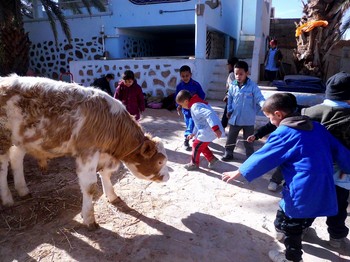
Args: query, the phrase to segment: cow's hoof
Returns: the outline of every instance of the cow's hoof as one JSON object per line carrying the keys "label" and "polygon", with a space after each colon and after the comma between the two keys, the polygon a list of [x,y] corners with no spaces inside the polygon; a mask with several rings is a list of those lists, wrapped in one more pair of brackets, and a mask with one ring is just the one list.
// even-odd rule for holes
{"label": "cow's hoof", "polygon": [[22,200],[25,200],[33,198],[32,194],[30,193],[27,194],[22,196],[20,196]]}
{"label": "cow's hoof", "polygon": [[2,202],[3,206],[9,207],[14,205],[14,201],[11,194],[10,194],[6,195],[6,196],[2,198]]}
{"label": "cow's hoof", "polygon": [[111,204],[116,205],[122,202],[121,198],[117,196],[117,197],[112,200],[109,200],[109,201]]}
{"label": "cow's hoof", "polygon": [[88,225],[87,226],[87,227],[89,231],[93,231],[99,229],[100,226],[95,222],[92,223]]}
{"label": "cow's hoof", "polygon": [[29,193],[30,195],[30,192],[27,186],[22,186],[17,188],[16,187],[16,191],[17,191],[19,196],[22,197],[26,197]]}

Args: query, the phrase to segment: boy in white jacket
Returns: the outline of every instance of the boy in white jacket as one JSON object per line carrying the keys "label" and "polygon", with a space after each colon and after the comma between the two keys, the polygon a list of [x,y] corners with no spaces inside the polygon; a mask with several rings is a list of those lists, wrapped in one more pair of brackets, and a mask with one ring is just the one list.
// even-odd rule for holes
{"label": "boy in white jacket", "polygon": [[202,153],[209,163],[208,166],[209,169],[213,169],[218,160],[211,151],[208,146],[214,139],[219,138],[224,134],[224,130],[222,126],[221,122],[219,118],[215,112],[207,102],[203,100],[196,94],[192,96],[191,93],[186,90],[182,90],[177,94],[176,99],[176,103],[182,106],[182,108],[189,109],[191,110],[192,119],[193,119],[195,126],[192,134],[191,134],[186,138],[191,139],[195,137],[192,147],[192,161],[188,164],[185,165],[185,169],[190,171],[199,169],[200,155]]}

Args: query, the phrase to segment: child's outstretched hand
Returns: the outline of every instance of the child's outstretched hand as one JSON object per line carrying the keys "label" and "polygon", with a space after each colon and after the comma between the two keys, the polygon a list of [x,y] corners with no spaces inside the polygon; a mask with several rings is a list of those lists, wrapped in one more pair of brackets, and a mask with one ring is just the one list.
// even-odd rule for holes
{"label": "child's outstretched hand", "polygon": [[217,138],[220,138],[222,135],[222,133],[219,129],[214,132]]}
{"label": "child's outstretched hand", "polygon": [[195,135],[193,134],[191,134],[187,136],[187,140],[191,140]]}
{"label": "child's outstretched hand", "polygon": [[241,176],[241,174],[239,170],[235,170],[237,171],[228,172],[224,172],[222,178],[223,181],[229,182],[233,180],[235,180]]}
{"label": "child's outstretched hand", "polygon": [[255,141],[256,140],[255,135],[252,135],[247,138],[247,142],[251,143]]}
{"label": "child's outstretched hand", "polygon": [[177,109],[177,113],[180,117],[180,113],[182,108],[181,106],[177,106],[176,111]]}

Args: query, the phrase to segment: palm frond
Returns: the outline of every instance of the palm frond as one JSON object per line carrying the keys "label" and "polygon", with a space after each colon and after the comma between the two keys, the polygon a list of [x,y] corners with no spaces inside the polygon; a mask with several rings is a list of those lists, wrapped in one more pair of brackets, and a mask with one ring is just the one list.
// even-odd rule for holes
{"label": "palm frond", "polygon": [[90,16],[92,14],[91,10],[90,1],[88,0],[82,0],[82,2],[87,9],[87,10]]}
{"label": "palm frond", "polygon": [[68,24],[62,11],[59,7],[57,3],[51,0],[41,0],[41,1],[46,12],[49,20],[49,22],[53,32],[56,44],[57,46],[57,40],[58,38],[56,25],[55,20],[56,16],[61,25],[61,27],[69,43],[71,42],[71,33]]}
{"label": "palm frond", "polygon": [[100,12],[104,12],[106,11],[106,7],[103,2],[104,1],[98,0],[91,0],[91,5],[97,8]]}

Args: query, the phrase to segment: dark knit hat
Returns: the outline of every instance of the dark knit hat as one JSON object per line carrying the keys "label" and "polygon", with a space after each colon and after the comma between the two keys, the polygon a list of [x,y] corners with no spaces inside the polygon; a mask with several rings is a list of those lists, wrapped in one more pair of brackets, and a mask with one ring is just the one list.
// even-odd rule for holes
{"label": "dark knit hat", "polygon": [[326,83],[326,91],[325,95],[326,99],[341,101],[346,100],[350,100],[350,74],[345,72],[339,72],[328,79]]}

